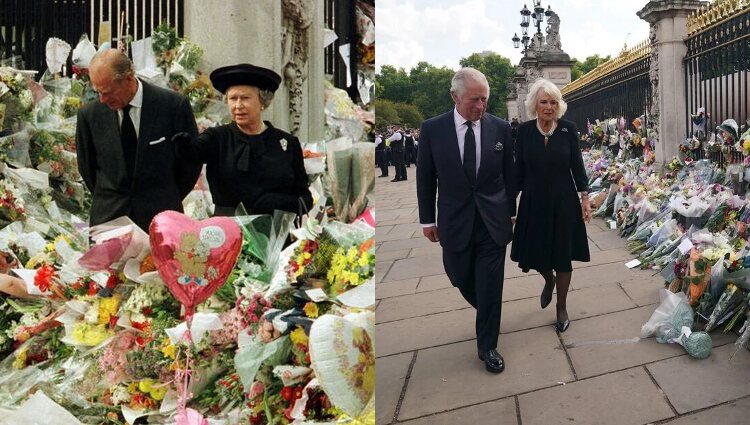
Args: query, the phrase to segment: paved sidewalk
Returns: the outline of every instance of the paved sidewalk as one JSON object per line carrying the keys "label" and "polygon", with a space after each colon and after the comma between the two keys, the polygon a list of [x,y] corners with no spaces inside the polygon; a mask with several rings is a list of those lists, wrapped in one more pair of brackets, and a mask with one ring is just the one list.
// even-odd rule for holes
{"label": "paved sidewalk", "polygon": [[489,374],[475,355],[474,312],[451,285],[444,273],[439,246],[423,238],[418,219],[414,166],[410,167],[406,182],[389,182],[392,177],[376,179],[377,302],[376,315],[377,424],[441,425],[456,424],[532,425],[567,424],[750,424],[750,351],[741,351],[730,361],[737,335],[713,332],[714,348],[710,359],[692,360],[678,344],[659,344],[653,339],[637,341],[640,330],[658,304],[662,279],[647,271],[627,269],[623,264],[631,258],[624,246],[626,242],[597,219],[588,226],[592,262],[576,264],[567,307],[572,322],[569,331],[559,335],[553,328],[555,317],[554,301],[546,310],[540,310],[538,298],[544,281],[536,272],[525,274],[507,259],[500,350],[508,367],[501,375]]}

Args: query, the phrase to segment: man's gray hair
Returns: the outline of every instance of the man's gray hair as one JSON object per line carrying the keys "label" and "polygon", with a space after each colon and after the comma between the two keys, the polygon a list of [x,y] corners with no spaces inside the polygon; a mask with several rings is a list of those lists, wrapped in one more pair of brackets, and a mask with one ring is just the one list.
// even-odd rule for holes
{"label": "man's gray hair", "polygon": [[486,76],[481,72],[476,69],[469,67],[465,67],[458,70],[454,75],[452,79],[450,92],[455,94],[460,97],[464,94],[466,81],[475,81],[484,84],[488,89],[488,95],[489,93],[489,85]]}
{"label": "man's gray hair", "polygon": [[562,94],[559,88],[555,84],[548,80],[543,78],[539,78],[533,83],[529,89],[529,93],[525,101],[525,106],[528,118],[535,119],[537,118],[536,105],[540,96],[544,93],[550,96],[558,102],[556,118],[559,119],[564,115],[567,109],[567,103],[562,98]]}
{"label": "man's gray hair", "polygon": [[104,66],[108,67],[114,80],[121,80],[131,74],[134,74],[134,69],[133,64],[129,58],[122,52],[116,49],[108,49],[94,55],[90,63],[90,67],[99,66]]}

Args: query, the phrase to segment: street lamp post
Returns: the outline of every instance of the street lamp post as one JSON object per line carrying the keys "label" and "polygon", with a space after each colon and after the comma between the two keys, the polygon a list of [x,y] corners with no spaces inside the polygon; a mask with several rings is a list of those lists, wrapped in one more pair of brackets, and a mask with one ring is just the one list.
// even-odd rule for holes
{"label": "street lamp post", "polygon": [[549,18],[552,13],[551,6],[548,5],[547,11],[541,6],[541,0],[533,0],[533,11],[527,8],[526,3],[520,13],[522,17],[521,24],[521,32],[523,36],[519,37],[516,32],[512,38],[514,49],[523,46],[522,53],[526,52],[529,46],[531,38],[527,32],[532,20],[537,29],[536,34],[541,37],[542,33],[541,28],[545,18]]}

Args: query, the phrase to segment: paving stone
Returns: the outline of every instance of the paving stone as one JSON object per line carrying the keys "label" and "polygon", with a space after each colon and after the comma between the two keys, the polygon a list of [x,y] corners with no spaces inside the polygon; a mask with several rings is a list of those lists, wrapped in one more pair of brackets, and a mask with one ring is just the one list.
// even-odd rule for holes
{"label": "paving stone", "polygon": [[417,238],[412,238],[394,241],[383,242],[376,252],[376,257],[379,252],[384,252],[400,250],[423,247],[431,246],[434,242],[430,242],[427,238],[423,237]]}
{"label": "paving stone", "polygon": [[376,261],[386,261],[403,259],[408,257],[411,250],[409,249],[405,249],[403,250],[393,251],[389,251],[378,253],[376,253]]}
{"label": "paving stone", "polygon": [[438,256],[442,258],[442,247],[438,243],[434,243],[429,246],[417,248],[412,249],[409,255],[410,258],[424,256]]}
{"label": "paving stone", "polygon": [[[577,325],[578,319],[634,308],[636,306],[618,286],[610,285],[595,287],[572,291],[568,294],[567,309],[571,322],[571,328]],[[504,302],[503,306],[501,326],[501,333],[505,333],[547,325],[551,328],[556,321],[555,300],[545,309],[541,311],[538,297],[513,301]]]}
{"label": "paving stone", "polygon": [[408,371],[409,366],[413,358],[412,352],[399,355],[377,359],[376,370],[376,423],[378,425],[391,423],[403,388]]}
{"label": "paving stone", "polygon": [[635,257],[623,248],[614,248],[608,250],[597,252],[591,252],[591,261],[586,263],[580,262],[573,262],[574,269],[588,267],[602,264],[613,263],[618,263],[623,264]]}
{"label": "paving stone", "polygon": [[420,293],[385,299],[381,304],[376,316],[377,323],[382,323],[445,312],[470,307],[470,304],[463,298],[458,289],[452,287],[427,293]]}
{"label": "paving stone", "polygon": [[376,224],[376,236],[379,234],[384,235],[389,233],[390,231],[394,226],[392,225],[384,225]]}
{"label": "paving stone", "polygon": [[441,425],[474,424],[511,425],[518,425],[515,401],[512,397],[458,409],[444,413],[424,417],[400,423],[406,425]]}
{"label": "paving stone", "polygon": [[681,414],[750,395],[750,351],[740,350],[730,362],[730,358],[736,348],[732,343],[721,347],[714,348],[709,358],[701,360],[691,358],[687,355],[647,365],[647,367],[660,387],[664,391],[677,412]]}
{"label": "paving stone", "polygon": [[503,302],[529,298],[534,298],[538,299],[544,286],[544,278],[536,272],[530,272],[530,273],[521,277],[507,278],[504,280],[503,291]]}
{"label": "paving stone", "polygon": [[659,275],[653,276],[649,274],[641,277],[630,279],[620,282],[620,284],[629,296],[636,304],[640,306],[656,304],[660,303],[659,294],[659,290],[664,287],[664,279]]}
{"label": "paving stone", "polygon": [[674,414],[657,387],[653,383],[642,367],[622,371],[518,396],[522,424],[527,425],[576,424],[639,425],[672,417]]}
{"label": "paving stone", "polygon": [[376,284],[376,299],[381,299],[413,294],[416,292],[417,286],[419,283],[419,278],[409,279],[397,281],[385,282],[380,282]]}
{"label": "paving stone", "polygon": [[377,220],[390,220],[405,216],[414,212],[414,207],[408,207],[406,208],[401,208],[393,209],[382,211],[377,211]]}
{"label": "paving stone", "polygon": [[658,344],[654,338],[638,340],[642,324],[647,322],[656,306],[643,307],[575,321],[567,331],[561,335],[566,346],[574,368],[579,379],[636,366],[684,354],[684,348],[675,344]]}
{"label": "paving stone", "polygon": [[376,356],[383,356],[451,343],[459,341],[464,341],[476,338],[475,329],[475,310],[469,307],[465,309],[408,319],[376,325]]}
{"label": "paving stone", "polygon": [[412,234],[418,231],[420,235],[422,234],[421,229],[421,225],[411,223],[409,224],[405,224],[395,225],[389,230],[389,234]]}
{"label": "paving stone", "polygon": [[377,225],[394,225],[410,223],[418,223],[419,221],[417,216],[413,217],[409,216],[405,216],[407,217],[385,220],[381,220],[378,216],[377,221]]}
{"label": "paving stone", "polygon": [[[385,277],[389,269],[393,265],[394,261],[378,261],[376,260],[375,276],[376,283],[383,281],[383,277]],[[377,259],[377,254],[376,257]]]}
{"label": "paving stone", "polygon": [[670,425],[697,425],[738,424],[746,424],[750,415],[750,398],[745,398],[740,400],[708,409],[697,413],[684,416],[662,423]]}
{"label": "paving stone", "polygon": [[440,274],[442,275],[437,275],[422,277],[417,288],[417,292],[424,292],[453,287],[449,279],[446,274]]}
{"label": "paving stone", "polygon": [[600,286],[617,282],[628,279],[639,277],[638,273],[625,267],[623,263],[616,262],[575,269],[572,276],[572,280],[571,284],[574,289],[579,289]]}
{"label": "paving stone", "polygon": [[627,238],[623,238],[619,236],[613,231],[609,231],[605,232],[595,233],[588,235],[589,239],[595,243],[597,247],[603,250],[606,250],[614,248],[621,248],[626,246],[627,242]]}
{"label": "paving stone", "polygon": [[387,275],[385,275],[382,281],[400,280],[417,277],[427,276],[444,273],[442,257],[418,257],[399,260],[396,260]]}
{"label": "paving stone", "polygon": [[382,242],[395,241],[409,239],[413,236],[413,230],[408,232],[395,233],[391,233],[385,234],[376,232],[375,238],[377,242]]}
{"label": "paving stone", "polygon": [[500,398],[519,393],[551,386],[559,382],[570,382],[573,378],[565,354],[560,345],[559,340],[551,329],[535,329],[500,337],[500,351],[507,363],[505,371],[498,375],[487,372],[482,362],[478,360],[475,340],[419,351],[398,419],[405,420]]}

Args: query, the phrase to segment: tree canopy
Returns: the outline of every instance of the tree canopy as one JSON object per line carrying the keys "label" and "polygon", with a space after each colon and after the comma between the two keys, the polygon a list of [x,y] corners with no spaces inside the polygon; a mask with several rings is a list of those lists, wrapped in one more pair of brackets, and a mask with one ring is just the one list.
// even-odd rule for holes
{"label": "tree canopy", "polygon": [[[376,126],[381,129],[388,123],[399,122],[410,127],[419,127],[423,119],[435,116],[450,110],[454,105],[450,95],[450,82],[456,70],[446,67],[438,67],[423,61],[418,63],[409,71],[389,65],[382,66],[376,77],[376,95],[379,101],[390,101],[390,103],[376,103]],[[486,75],[490,86],[490,101],[488,107],[488,112],[501,117],[507,117],[506,95],[508,82],[513,78],[514,68],[509,59],[494,53],[488,54],[473,54],[460,60],[459,65],[475,67]]]}
{"label": "tree canopy", "polygon": [[571,81],[574,81],[581,76],[589,72],[601,64],[609,61],[611,56],[602,57],[597,54],[592,56],[588,56],[582,63],[577,59],[573,59],[574,63],[571,72]]}

